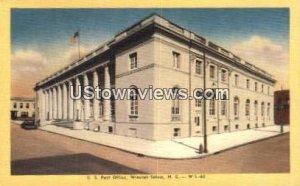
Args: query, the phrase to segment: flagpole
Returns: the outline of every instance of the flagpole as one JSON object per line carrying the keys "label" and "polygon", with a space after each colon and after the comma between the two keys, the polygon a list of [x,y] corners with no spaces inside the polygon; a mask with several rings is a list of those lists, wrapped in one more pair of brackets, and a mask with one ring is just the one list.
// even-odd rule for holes
{"label": "flagpole", "polygon": [[78,30],[78,50],[79,60],[80,58],[80,30]]}

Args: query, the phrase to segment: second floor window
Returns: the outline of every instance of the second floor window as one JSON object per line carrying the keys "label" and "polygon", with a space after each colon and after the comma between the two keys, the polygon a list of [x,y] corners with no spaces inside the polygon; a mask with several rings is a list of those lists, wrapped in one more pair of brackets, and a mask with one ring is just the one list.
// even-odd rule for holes
{"label": "second floor window", "polygon": [[264,85],[262,83],[261,90],[262,94],[264,91]]}
{"label": "second floor window", "polygon": [[23,103],[20,103],[20,108],[23,108]]}
{"label": "second floor window", "polygon": [[211,115],[215,115],[215,100],[210,100],[209,105],[209,114]]}
{"label": "second floor window", "polygon": [[245,115],[248,116],[250,115],[250,101],[248,98],[246,101],[245,111]]}
{"label": "second floor window", "polygon": [[26,108],[29,108],[29,103],[26,103]]}
{"label": "second floor window", "polygon": [[138,115],[138,99],[137,90],[134,86],[132,89],[131,87],[130,96],[130,114],[131,118],[133,116],[137,117]]}
{"label": "second floor window", "polygon": [[13,106],[15,108],[17,108],[17,103],[14,103]]}
{"label": "second floor window", "polygon": [[180,54],[176,52],[173,52],[173,67],[176,68],[180,68]]}
{"label": "second floor window", "polygon": [[200,106],[201,108],[202,102],[200,99],[195,99],[195,107],[199,108]]}
{"label": "second floor window", "polygon": [[137,53],[133,53],[129,55],[130,59],[130,69],[134,69],[137,68]]}
{"label": "second floor window", "polygon": [[224,116],[226,115],[226,109],[227,111],[226,106],[226,101],[222,100],[221,103],[221,115]]}

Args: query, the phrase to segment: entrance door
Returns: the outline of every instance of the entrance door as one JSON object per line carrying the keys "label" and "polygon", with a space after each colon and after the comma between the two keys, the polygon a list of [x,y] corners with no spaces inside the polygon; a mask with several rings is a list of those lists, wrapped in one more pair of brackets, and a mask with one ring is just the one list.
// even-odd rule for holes
{"label": "entrance door", "polygon": [[14,120],[17,118],[17,111],[11,111],[11,119]]}

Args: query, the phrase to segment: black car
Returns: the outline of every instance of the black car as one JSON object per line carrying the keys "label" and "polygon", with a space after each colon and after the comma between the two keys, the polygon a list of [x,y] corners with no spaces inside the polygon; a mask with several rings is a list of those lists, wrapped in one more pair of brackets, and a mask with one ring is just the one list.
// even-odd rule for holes
{"label": "black car", "polygon": [[38,127],[38,126],[35,121],[36,120],[25,120],[21,125],[22,128],[25,129],[37,129]]}

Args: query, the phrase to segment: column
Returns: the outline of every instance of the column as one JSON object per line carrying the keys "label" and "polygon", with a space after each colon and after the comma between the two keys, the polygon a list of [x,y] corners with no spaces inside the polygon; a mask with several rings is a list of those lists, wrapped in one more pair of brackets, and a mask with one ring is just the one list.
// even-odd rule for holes
{"label": "column", "polygon": [[63,91],[62,96],[63,97],[62,100],[63,98],[62,105],[63,106],[62,117],[65,121],[66,120],[68,119],[68,101],[67,88],[66,83],[63,83],[62,86],[62,93]]}
{"label": "column", "polygon": [[[103,100],[104,108],[104,121],[110,121],[111,119],[111,103],[110,99],[105,99]],[[107,66],[105,66],[104,73],[104,87],[105,89],[109,89],[111,88],[110,81],[109,67]]]}
{"label": "column", "polygon": [[69,82],[69,86],[68,91],[69,89],[68,98],[68,118],[69,120],[73,120],[74,118],[74,102],[70,95],[71,89],[72,88],[74,87],[70,87],[73,85],[71,79]]}
{"label": "column", "polygon": [[57,119],[57,90],[55,86],[53,89],[53,119]]}
{"label": "column", "polygon": [[[98,120],[100,112],[99,109],[99,101],[96,97],[95,95],[93,102],[94,114],[94,119],[97,120]],[[99,83],[98,74],[96,70],[93,73],[93,87],[95,88],[99,86]]]}
{"label": "column", "polygon": [[58,97],[57,95],[58,99],[57,98],[58,106],[58,113],[57,116],[58,114],[58,119],[62,119],[62,92],[61,87],[59,84],[57,87],[57,93]]}
{"label": "column", "polygon": [[45,90],[45,120],[48,120],[49,118],[49,116],[48,111],[49,113],[48,108],[49,108],[48,103],[49,105],[48,100],[48,90]]}
{"label": "column", "polygon": [[[90,119],[90,100],[86,99],[84,99],[84,119],[86,120]],[[84,87],[88,86],[89,85],[88,76],[86,72],[84,75],[84,80],[83,84],[84,82]]]}
{"label": "column", "polygon": [[[81,100],[75,100],[75,116],[74,114],[75,118],[73,119],[78,120],[82,120],[81,115]],[[79,77],[76,77],[75,86],[75,91],[76,95],[78,95],[80,90],[79,88],[80,84],[80,82]]]}
{"label": "column", "polygon": [[48,107],[49,113],[49,120],[52,120],[53,118],[53,93],[52,89],[49,89],[49,99],[48,97],[49,103],[49,109]]}

